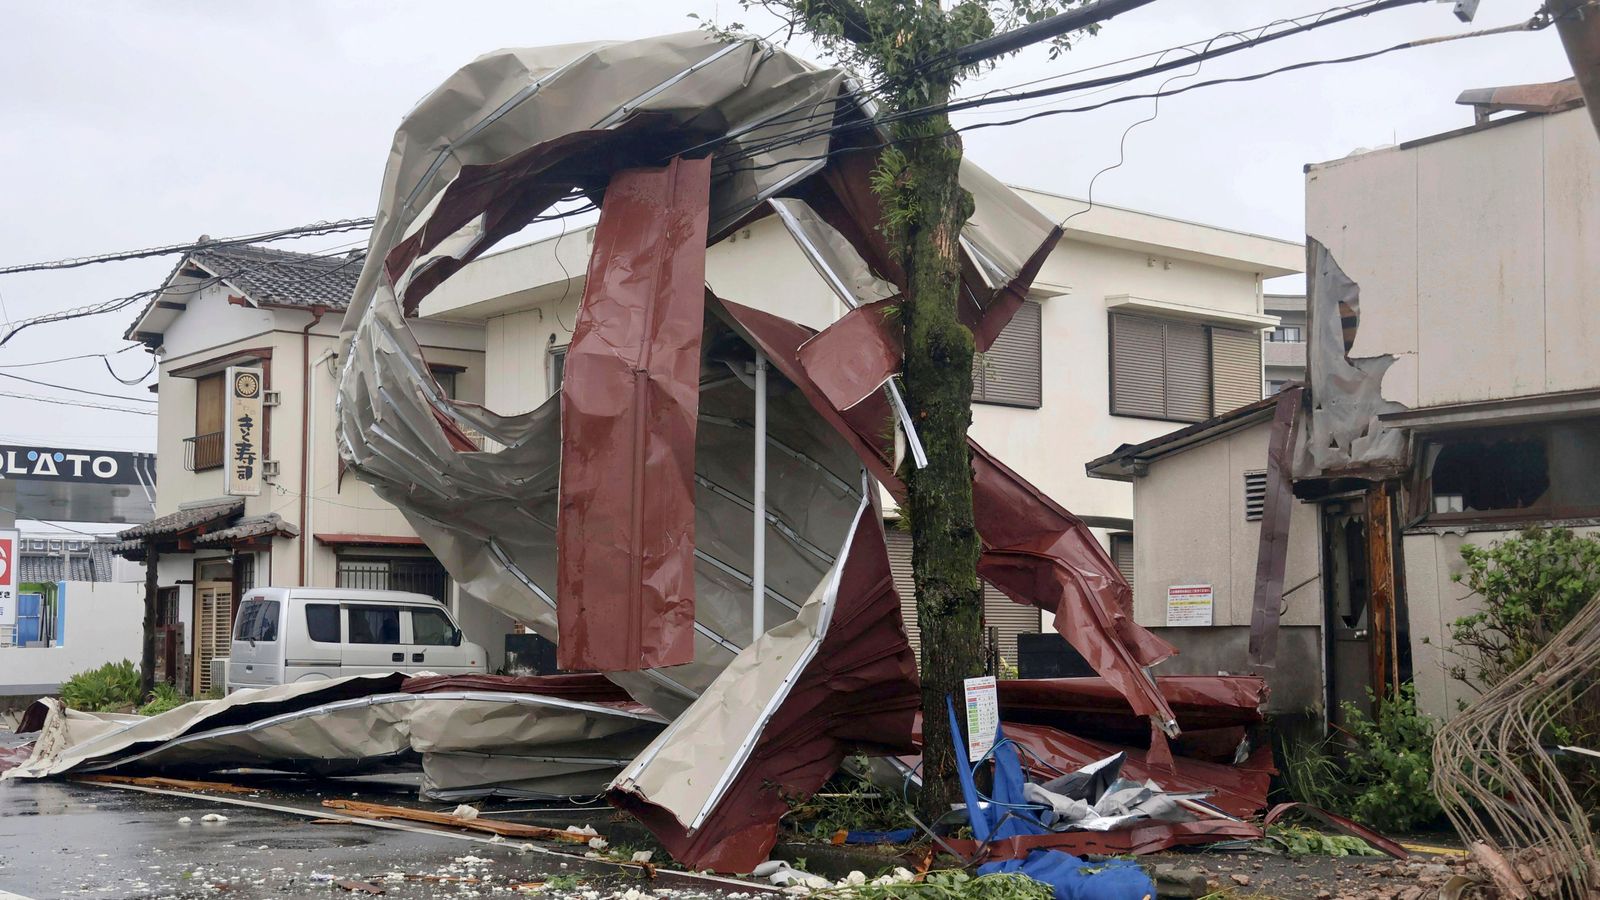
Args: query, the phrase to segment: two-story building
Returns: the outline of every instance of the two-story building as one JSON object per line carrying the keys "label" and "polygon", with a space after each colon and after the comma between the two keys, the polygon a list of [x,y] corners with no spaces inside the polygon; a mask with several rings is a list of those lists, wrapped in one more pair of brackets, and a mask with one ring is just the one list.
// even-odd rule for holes
{"label": "two-story building", "polygon": [[[1288,524],[1275,700],[1337,710],[1343,701],[1364,703],[1368,690],[1412,681],[1422,710],[1447,717],[1474,693],[1452,676],[1451,623],[1478,610],[1478,601],[1461,582],[1463,544],[1488,545],[1530,524],[1561,524],[1589,533],[1600,525],[1600,359],[1594,353],[1600,322],[1600,142],[1574,82],[1464,93],[1463,104],[1487,93],[1518,114],[1492,119],[1482,107],[1472,126],[1306,167],[1306,202],[1310,266],[1304,344],[1308,381],[1290,462],[1295,497]],[[1266,481],[1272,404],[1266,403],[1118,450],[1088,464],[1092,475],[1134,484],[1136,520],[1164,523],[1145,530],[1134,567],[1136,617],[1182,645],[1209,649],[1167,664],[1244,672]],[[1167,628],[1172,589],[1206,585],[1216,618]]]}
{"label": "two-story building", "polygon": [[[1301,244],[1039,192],[1016,189],[1052,221],[1066,220],[1065,234],[1035,280],[1028,301],[976,366],[973,437],[1093,527],[1129,573],[1135,516],[1128,486],[1088,479],[1074,461],[1089,457],[1105,446],[1144,440],[1180,422],[1198,421],[1262,397],[1262,331],[1278,324],[1264,309],[1263,280],[1300,271],[1305,257]],[[592,230],[586,227],[477,259],[427,296],[420,305],[420,326],[436,320],[481,322],[484,329],[485,406],[502,415],[525,413],[545,402],[559,385],[591,250]],[[773,312],[820,330],[846,311],[775,217],[766,217],[734,233],[708,250],[707,281],[716,295]],[[997,631],[1000,655],[1015,662],[1017,635],[1044,627],[1039,610],[1016,604],[989,588],[985,621]],[[908,624],[914,624],[908,533],[887,530]]]}
{"label": "two-story building", "polygon": [[[157,518],[121,533],[120,553],[134,559],[154,558],[157,588],[158,666],[169,681],[186,672],[185,687],[198,695],[213,690],[210,660],[227,654],[234,610],[242,593],[255,586],[312,585],[408,590],[431,595],[452,606],[469,637],[489,648],[491,667],[498,664],[509,620],[460,592],[398,510],[376,497],[367,485],[345,474],[333,437],[338,328],[362,265],[362,251],[318,255],[251,246],[226,246],[192,252],[183,258],[127,331],[126,338],[143,342],[159,363]],[[256,494],[234,495],[225,484],[225,374],[231,367],[259,373],[261,413],[257,459],[261,478]],[[485,394],[482,326],[437,320],[416,325],[435,379],[453,395],[476,402]]]}
{"label": "two-story building", "polygon": [[1264,334],[1263,362],[1267,394],[1276,393],[1289,383],[1304,381],[1306,376],[1306,354],[1305,341],[1307,330],[1306,299],[1304,294],[1268,293],[1264,299],[1264,308],[1267,313],[1278,318],[1278,324]]}

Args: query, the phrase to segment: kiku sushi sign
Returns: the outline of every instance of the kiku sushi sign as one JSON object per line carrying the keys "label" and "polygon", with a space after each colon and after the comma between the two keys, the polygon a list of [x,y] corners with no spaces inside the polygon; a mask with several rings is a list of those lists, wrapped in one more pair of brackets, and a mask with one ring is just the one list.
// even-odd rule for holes
{"label": "kiku sushi sign", "polygon": [[231,367],[226,370],[226,394],[227,444],[224,450],[225,494],[255,496],[261,493],[263,450],[262,394],[263,390],[261,369]]}

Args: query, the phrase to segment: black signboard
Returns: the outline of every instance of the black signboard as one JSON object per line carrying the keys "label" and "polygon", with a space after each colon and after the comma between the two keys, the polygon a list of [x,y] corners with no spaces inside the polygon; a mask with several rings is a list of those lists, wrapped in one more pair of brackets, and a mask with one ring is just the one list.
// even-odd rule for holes
{"label": "black signboard", "polygon": [[154,482],[154,458],[152,454],[121,451],[85,450],[19,445],[0,445],[0,478],[23,481],[116,485],[133,485]]}

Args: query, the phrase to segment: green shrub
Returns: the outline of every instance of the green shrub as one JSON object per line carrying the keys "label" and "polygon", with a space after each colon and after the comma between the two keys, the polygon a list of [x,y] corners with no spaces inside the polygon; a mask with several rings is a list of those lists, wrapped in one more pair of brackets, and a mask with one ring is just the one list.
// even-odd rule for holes
{"label": "green shrub", "polygon": [[73,709],[90,712],[122,710],[134,706],[139,700],[139,672],[131,661],[125,660],[75,674],[62,685],[60,698],[64,704]]}
{"label": "green shrub", "polygon": [[1600,539],[1576,535],[1567,528],[1530,527],[1512,538],[1484,547],[1462,545],[1461,552],[1467,571],[1452,577],[1482,599],[1483,611],[1453,621],[1450,633],[1461,661],[1452,668],[1452,676],[1482,689],[1492,688],[1546,645],[1600,590]]}
{"label": "green shrub", "polygon": [[[1459,662],[1451,668],[1452,676],[1483,691],[1499,683],[1534,656],[1600,592],[1600,538],[1576,535],[1568,529],[1534,527],[1485,548],[1467,545],[1460,548],[1467,570],[1454,580],[1463,583],[1482,599],[1482,611],[1453,621],[1451,632]],[[1573,684],[1541,704],[1542,744],[1600,747],[1600,694],[1594,674]],[[1600,769],[1586,759],[1557,758],[1557,764],[1570,789],[1600,822]],[[1530,769],[1530,776],[1545,777]]]}
{"label": "green shrub", "polygon": [[1414,686],[1403,685],[1399,696],[1379,703],[1376,719],[1350,703],[1344,704],[1345,728],[1354,739],[1345,756],[1345,773],[1351,789],[1347,807],[1348,815],[1381,831],[1407,831],[1441,818],[1442,810],[1431,789],[1433,739],[1436,721],[1416,709]]}
{"label": "green shrub", "polygon": [[146,716],[154,716],[168,711],[189,702],[189,698],[172,685],[164,684],[157,684],[146,702],[136,710],[138,714]]}

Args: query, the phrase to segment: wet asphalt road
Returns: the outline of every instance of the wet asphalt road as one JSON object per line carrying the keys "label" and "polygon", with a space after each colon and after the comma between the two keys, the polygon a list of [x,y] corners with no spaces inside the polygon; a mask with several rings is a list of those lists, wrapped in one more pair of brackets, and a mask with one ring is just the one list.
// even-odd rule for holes
{"label": "wet asphalt road", "polygon": [[[436,897],[526,896],[515,886],[558,878],[559,891],[541,891],[592,900],[623,894],[631,887],[674,898],[708,896],[702,890],[642,882],[636,876],[578,858],[564,859],[519,850],[515,844],[469,841],[354,824],[316,824],[304,817],[195,799],[168,797],[72,782],[0,782],[0,898],[8,891],[26,898],[242,898],[367,896],[338,887],[336,880],[363,881],[381,886],[389,898]],[[201,823],[208,812],[228,816],[226,823]]]}

